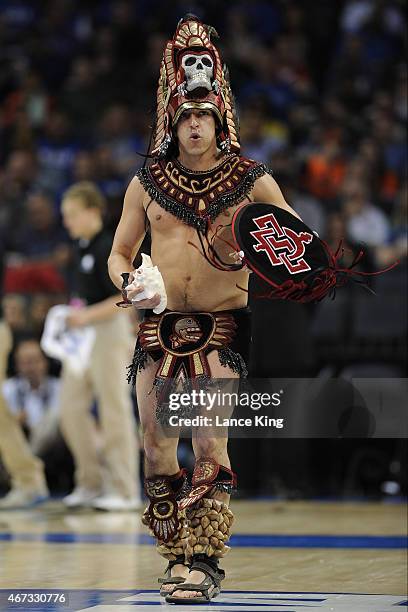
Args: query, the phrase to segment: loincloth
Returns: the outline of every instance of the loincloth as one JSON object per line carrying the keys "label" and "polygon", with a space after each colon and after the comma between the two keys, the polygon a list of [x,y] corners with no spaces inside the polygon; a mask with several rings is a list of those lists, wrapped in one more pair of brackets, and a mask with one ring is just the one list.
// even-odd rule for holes
{"label": "loincloth", "polygon": [[250,309],[247,307],[239,309],[210,312],[179,312],[167,311],[157,316],[151,311],[146,311],[144,319],[140,325],[136,346],[132,362],[128,369],[128,381],[135,385],[137,373],[145,368],[149,357],[158,364],[154,385],[159,405],[164,403],[166,396],[176,388],[184,392],[207,387],[213,377],[207,355],[213,351],[217,351],[221,365],[229,368],[242,379],[248,375],[249,348],[251,339]]}

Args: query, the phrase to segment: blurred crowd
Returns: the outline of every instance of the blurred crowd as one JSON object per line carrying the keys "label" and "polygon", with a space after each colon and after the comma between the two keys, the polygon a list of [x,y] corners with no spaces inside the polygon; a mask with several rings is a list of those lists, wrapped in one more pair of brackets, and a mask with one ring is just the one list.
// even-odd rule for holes
{"label": "blurred crowd", "polygon": [[[342,235],[352,244],[365,243],[381,268],[407,254],[406,208],[407,204],[406,156],[407,80],[405,21],[402,1],[352,0],[345,2],[297,2],[286,0],[226,3],[211,1],[205,3],[185,2],[111,0],[83,3],[72,0],[45,3],[21,0],[3,0],[0,4],[0,239],[4,269],[3,294],[31,294],[30,321],[36,331],[47,305],[43,293],[62,293],[70,288],[70,242],[61,224],[60,207],[61,193],[72,183],[84,179],[96,182],[109,201],[108,222],[113,229],[120,213],[122,198],[128,182],[144,159],[137,154],[147,150],[152,122],[159,65],[163,46],[181,15],[192,11],[219,30],[221,51],[229,68],[240,120],[243,154],[269,163],[289,202],[313,228],[333,245]],[[24,307],[23,299],[9,297],[3,308],[17,319]]]}
{"label": "blurred crowd", "polygon": [[[228,1],[224,0],[103,0],[43,2],[39,0],[0,0],[0,289],[3,316],[12,330],[14,348],[28,338],[40,338],[47,312],[53,304],[64,303],[72,290],[72,243],[61,223],[61,195],[72,183],[85,180],[96,183],[108,201],[106,227],[114,229],[120,215],[124,192],[149,146],[159,68],[164,45],[182,16],[191,11],[219,31],[221,52],[229,70],[240,122],[243,154],[269,164],[286,198],[308,224],[334,248],[341,237],[352,251],[364,244],[367,270],[383,268],[395,261],[407,262],[407,154],[406,139],[407,103],[406,23],[403,0],[345,0],[340,2],[281,0]],[[8,372],[14,376],[19,367],[12,357]],[[51,374],[58,374],[58,366],[51,364]]]}

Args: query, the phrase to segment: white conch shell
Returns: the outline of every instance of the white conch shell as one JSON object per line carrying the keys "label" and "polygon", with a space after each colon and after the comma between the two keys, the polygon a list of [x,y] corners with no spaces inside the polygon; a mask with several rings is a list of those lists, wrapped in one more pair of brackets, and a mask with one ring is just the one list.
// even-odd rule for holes
{"label": "white conch shell", "polygon": [[131,300],[135,302],[145,299],[150,299],[156,294],[160,294],[160,304],[152,310],[155,314],[159,314],[163,312],[167,305],[167,296],[163,279],[161,274],[157,266],[154,266],[150,257],[142,252],[142,264],[135,272],[135,282],[139,285],[143,285],[144,290]]}

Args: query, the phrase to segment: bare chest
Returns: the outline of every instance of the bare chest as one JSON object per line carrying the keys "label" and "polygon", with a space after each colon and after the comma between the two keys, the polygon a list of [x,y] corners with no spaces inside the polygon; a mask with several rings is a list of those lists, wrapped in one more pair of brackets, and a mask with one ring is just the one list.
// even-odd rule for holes
{"label": "bare chest", "polygon": [[[174,215],[163,208],[155,201],[148,198],[145,206],[146,216],[150,227],[153,241],[157,237],[171,239],[177,236],[181,241],[183,238],[190,238],[197,233],[196,229],[179,219]],[[242,201],[241,203],[231,206],[221,212],[209,226],[208,236],[211,236],[216,233],[220,235],[227,233],[231,235],[231,224],[234,213],[238,207],[242,205]]]}
{"label": "bare chest", "polygon": [[209,242],[222,260],[233,263],[230,253],[234,250],[231,228],[231,220],[236,206],[226,209],[215,219],[205,237],[194,228],[181,221],[164,209],[156,202],[152,200],[147,211],[147,215],[151,229],[151,253],[154,264],[158,266],[164,280],[168,297],[169,308],[183,311],[202,309],[212,310],[221,308],[240,307],[246,304],[246,294],[236,288],[237,284],[245,286],[247,274],[242,272],[234,273],[220,271],[209,262]]}

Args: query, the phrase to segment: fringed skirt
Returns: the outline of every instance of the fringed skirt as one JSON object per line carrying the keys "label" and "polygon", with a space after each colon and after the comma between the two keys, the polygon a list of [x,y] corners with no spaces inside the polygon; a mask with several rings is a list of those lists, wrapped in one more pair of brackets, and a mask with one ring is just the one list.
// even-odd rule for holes
{"label": "fringed skirt", "polygon": [[[204,312],[194,312],[190,313],[167,311],[159,315],[146,310],[144,319],[140,326],[135,350],[132,362],[128,368],[128,382],[135,384],[137,373],[145,368],[149,355],[158,365],[154,385],[158,400],[157,416],[162,423],[167,413],[166,407],[168,394],[176,389],[183,392],[188,392],[194,389],[208,388],[213,377],[207,358],[210,352],[217,350],[221,365],[229,368],[241,378],[246,378],[248,371],[247,367],[251,337],[251,313],[248,307],[226,311]],[[186,407],[185,416],[189,415],[188,407]]]}

